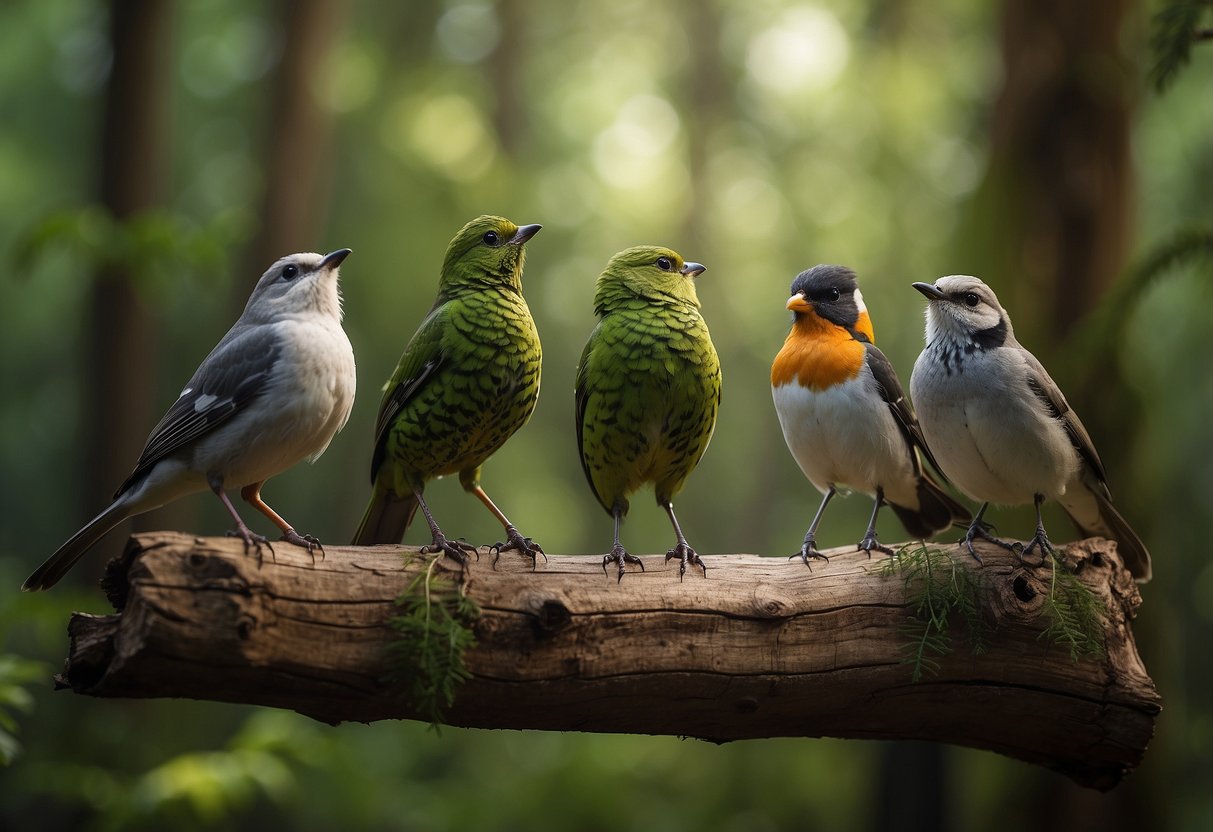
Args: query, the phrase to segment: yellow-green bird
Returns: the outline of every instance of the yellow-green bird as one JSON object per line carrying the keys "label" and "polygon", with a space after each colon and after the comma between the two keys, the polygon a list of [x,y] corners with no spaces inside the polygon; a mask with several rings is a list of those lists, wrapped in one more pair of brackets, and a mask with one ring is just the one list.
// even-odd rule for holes
{"label": "yellow-green bird", "polygon": [[600,320],[585,346],[576,377],[576,420],[580,456],[585,474],[597,499],[614,519],[614,544],[602,565],[615,561],[621,581],[627,562],[644,566],[640,559],[628,553],[620,542],[619,528],[629,509],[629,496],[645,483],[653,483],[657,504],[666,510],[674,529],[677,544],[666,553],[666,560],[680,559],[680,580],[690,562],[707,572],[704,562],[686,540],[673,511],[672,501],[700,460],[712,436],[721,398],[722,380],[720,364],[699,307],[694,280],[705,268],[664,247],[640,246],[625,250],[613,256],[596,282],[595,311]]}
{"label": "yellow-green bird", "polygon": [[480,499],[505,528],[506,540],[493,546],[497,553],[514,549],[535,560],[542,547],[520,534],[480,486],[481,465],[531,418],[540,389],[541,343],[521,288],[525,243],[540,230],[541,225],[518,226],[503,217],[483,215],[466,224],[450,242],[444,259],[436,301],[409,343],[386,386],[376,425],[371,473],[374,492],[353,542],[358,545],[400,542],[419,505],[429,525],[433,543],[422,550],[445,553],[463,565],[466,552],[476,548],[443,535],[422,496],[426,481],[458,472],[462,487]]}

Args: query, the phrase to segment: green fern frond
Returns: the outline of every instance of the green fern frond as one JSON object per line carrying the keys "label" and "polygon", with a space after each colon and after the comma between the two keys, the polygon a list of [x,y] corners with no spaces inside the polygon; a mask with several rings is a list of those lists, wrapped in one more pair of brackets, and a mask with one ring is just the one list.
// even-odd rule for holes
{"label": "green fern frond", "polygon": [[1050,588],[1041,612],[1049,619],[1049,626],[1039,634],[1039,638],[1064,647],[1069,650],[1072,661],[1077,662],[1083,657],[1100,658],[1104,655],[1104,605],[1099,597],[1053,554]]}
{"label": "green fern frond", "polygon": [[917,683],[925,673],[938,673],[939,663],[935,657],[945,655],[952,650],[949,622],[955,614],[962,619],[968,633],[970,650],[977,655],[987,649],[989,627],[983,612],[984,584],[976,574],[958,563],[945,551],[922,544],[908,544],[895,556],[882,563],[879,573],[884,577],[900,575],[903,579],[907,602],[912,614],[902,630],[907,639],[903,662],[911,666],[911,680]]}
{"label": "green fern frond", "polygon": [[390,625],[399,637],[389,646],[388,681],[401,685],[410,702],[436,727],[443,719],[443,711],[453,703],[458,687],[471,676],[464,662],[464,653],[476,644],[473,627],[480,614],[479,606],[462,591],[462,586],[434,574],[440,554],[431,561],[425,571],[412,580],[402,595],[394,602],[401,613],[391,619]]}
{"label": "green fern frond", "polygon": [[1154,62],[1149,74],[1150,81],[1158,93],[1162,94],[1174,80],[1181,68],[1189,62],[1192,47],[1197,41],[1209,37],[1201,27],[1201,19],[1213,9],[1213,4],[1207,0],[1173,0],[1153,16],[1150,46]]}

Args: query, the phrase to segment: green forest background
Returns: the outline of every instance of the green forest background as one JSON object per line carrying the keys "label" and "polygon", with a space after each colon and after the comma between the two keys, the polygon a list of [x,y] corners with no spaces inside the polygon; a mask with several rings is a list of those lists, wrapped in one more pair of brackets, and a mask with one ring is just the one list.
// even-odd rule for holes
{"label": "green forest background", "polygon": [[[1209,558],[1213,483],[1213,281],[1213,44],[1200,43],[1161,80],[1150,43],[1154,17],[1213,27],[1208,3],[1016,0],[676,0],[416,0],[410,3],[30,0],[0,5],[0,758],[0,827],[10,829],[693,830],[858,829],[1213,829],[1213,558]],[[545,226],[530,245],[524,286],[545,346],[543,389],[534,419],[485,467],[484,484],[512,519],[553,553],[603,553],[612,528],[582,480],[572,428],[574,362],[592,326],[593,281],[612,252],[637,243],[666,244],[709,267],[697,287],[724,369],[724,398],[714,442],[677,504],[683,527],[702,553],[795,551],[819,499],[787,453],[769,397],[768,369],[790,323],[783,305],[796,272],[821,261],[855,267],[882,346],[905,382],[921,345],[923,300],[908,284],[952,273],[979,274],[995,287],[1025,342],[1059,381],[1100,447],[1118,502],[1152,549],[1156,564],[1134,631],[1165,706],[1142,768],[1109,795],[1080,790],[1058,774],[955,747],[830,740],[745,741],[723,746],[670,738],[430,729],[414,722],[328,727],[288,712],[186,701],[101,701],[52,691],[70,611],[109,612],[95,580],[125,537],[116,532],[52,593],[20,594],[25,574],[102,507],[132,466],[148,430],[238,312],[261,271],[282,253],[353,248],[342,273],[347,327],[359,362],[359,397],[350,423],[321,460],[272,480],[266,499],[326,542],[348,540],[369,494],[368,459],[379,388],[431,302],[444,246],[463,221],[486,211]],[[450,480],[426,492],[445,528],[479,543],[498,539],[496,521]],[[229,522],[217,500],[203,494],[137,520],[136,526],[221,534]],[[663,552],[671,542],[666,517],[642,493],[624,530],[632,552]],[[818,542],[845,546],[860,538],[870,503],[856,496],[833,503]],[[1031,509],[996,512],[1002,533],[1030,534]],[[1070,535],[1063,515],[1046,515],[1056,540]],[[882,539],[905,537],[886,511]]]}

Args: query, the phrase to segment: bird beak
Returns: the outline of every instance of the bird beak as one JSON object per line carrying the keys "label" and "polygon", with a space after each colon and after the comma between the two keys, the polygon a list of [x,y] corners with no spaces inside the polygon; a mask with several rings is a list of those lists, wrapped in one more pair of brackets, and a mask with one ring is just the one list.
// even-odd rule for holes
{"label": "bird beak", "polygon": [[706,266],[695,262],[686,262],[680,272],[682,274],[692,278],[697,277],[706,270]]}
{"label": "bird beak", "polygon": [[343,248],[332,252],[326,255],[318,265],[317,270],[336,269],[352,251],[350,248]]}
{"label": "bird beak", "polygon": [[799,313],[804,313],[812,311],[812,305],[808,302],[803,293],[797,293],[789,298],[786,304],[786,309]]}
{"label": "bird beak", "polygon": [[942,300],[946,298],[945,294],[935,286],[931,284],[923,282],[916,282],[911,285],[930,300]]}
{"label": "bird beak", "polygon": [[509,240],[509,244],[521,246],[537,233],[543,227],[538,224],[532,224],[519,227],[514,237]]}

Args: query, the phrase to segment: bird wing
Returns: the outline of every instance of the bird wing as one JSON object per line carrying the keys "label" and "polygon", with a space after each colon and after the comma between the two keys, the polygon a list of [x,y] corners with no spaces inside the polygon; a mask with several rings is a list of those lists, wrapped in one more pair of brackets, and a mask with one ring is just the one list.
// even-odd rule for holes
{"label": "bird wing", "polygon": [[115,500],[159,462],[208,434],[246,408],[264,392],[271,380],[274,367],[281,355],[283,347],[280,339],[270,326],[234,328],[226,335],[201,364],[176,400],[152,431],[132,473],[114,494]]}
{"label": "bird wing", "polygon": [[865,340],[864,345],[867,352],[868,366],[878,386],[879,392],[892,413],[911,451],[915,473],[921,473],[921,467],[917,457],[913,453],[913,448],[917,446],[935,470],[943,474],[929,449],[922,433],[917,419],[910,406],[894,369],[888,359],[878,347]]}
{"label": "bird wing", "polygon": [[589,366],[592,352],[600,337],[601,321],[592,332],[587,342],[578,365],[575,383],[575,429],[577,440],[579,457],[586,479],[599,502],[606,505],[595,484],[584,450],[584,434],[585,420],[589,396]]}
{"label": "bird wing", "polygon": [[434,308],[423,322],[406,347],[391,378],[384,387],[384,393],[375,427],[375,445],[372,459],[371,480],[373,485],[386,455],[386,445],[391,426],[402,409],[443,364],[445,357],[442,347],[442,335],[445,317],[443,305]]}
{"label": "bird wing", "polygon": [[1027,386],[1042,404],[1046,407],[1053,418],[1061,420],[1073,446],[1095,474],[1103,489],[1107,492],[1106,472],[1090,437],[1087,431],[1075,412],[1071,409],[1062,392],[1039,361],[1026,350],[1022,350],[1027,369]]}

